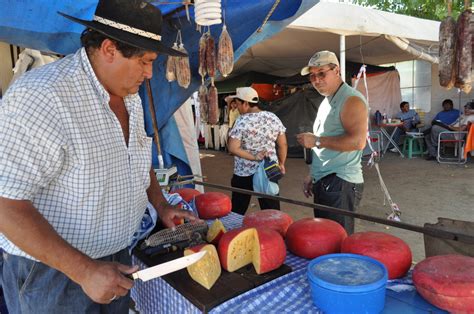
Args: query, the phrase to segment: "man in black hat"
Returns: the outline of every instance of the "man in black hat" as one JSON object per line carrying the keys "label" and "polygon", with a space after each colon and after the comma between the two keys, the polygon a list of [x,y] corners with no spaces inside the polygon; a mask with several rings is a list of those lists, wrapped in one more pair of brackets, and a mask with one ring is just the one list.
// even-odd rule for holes
{"label": "man in black hat", "polygon": [[143,81],[152,77],[152,65],[158,54],[181,54],[161,43],[162,16],[158,9],[145,2],[133,0],[101,0],[92,21],[85,21],[60,13],[66,17],[87,26],[81,37],[83,48],[59,61],[29,72],[17,80],[6,93],[0,112],[0,247],[4,250],[3,287],[8,308],[13,313],[66,313],[87,312],[128,313],[129,293],[134,282],[123,275],[136,271],[127,249],[148,205],[153,205],[164,224],[171,227],[173,218],[197,219],[192,215],[169,205],[164,198],[151,166],[151,139],[145,134],[141,102],[137,92]]}

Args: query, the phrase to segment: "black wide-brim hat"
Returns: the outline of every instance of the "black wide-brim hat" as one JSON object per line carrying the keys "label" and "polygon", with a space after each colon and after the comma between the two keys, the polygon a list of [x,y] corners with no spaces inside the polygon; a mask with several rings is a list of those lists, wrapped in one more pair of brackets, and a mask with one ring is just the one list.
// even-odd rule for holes
{"label": "black wide-brim hat", "polygon": [[148,51],[152,51],[174,56],[186,56],[186,54],[171,48],[165,45],[161,42],[161,36],[163,21],[161,11],[153,5],[141,0],[99,0],[94,16],[92,21],[83,20],[66,14],[58,11],[58,13],[71,20],[103,34],[113,39]]}

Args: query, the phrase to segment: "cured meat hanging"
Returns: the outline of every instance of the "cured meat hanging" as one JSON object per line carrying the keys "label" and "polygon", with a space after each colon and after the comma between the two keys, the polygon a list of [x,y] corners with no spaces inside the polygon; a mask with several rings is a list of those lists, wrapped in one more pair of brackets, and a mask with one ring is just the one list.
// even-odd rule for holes
{"label": "cured meat hanging", "polygon": [[454,86],[460,89],[465,93],[469,93],[472,87],[471,85],[472,81],[471,77],[472,59],[472,35],[470,32],[470,21],[472,14],[470,6],[470,0],[465,0],[464,7],[465,5],[465,10],[461,14],[458,19],[456,27],[457,41],[456,45],[455,78],[455,82]]}
{"label": "cured meat hanging", "polygon": [[[165,76],[169,83],[170,82],[177,80],[176,79],[175,67],[176,57],[169,55],[168,54],[166,66],[166,71]],[[173,46],[173,49],[178,49],[177,43],[175,42]]]}
{"label": "cured meat hanging", "polygon": [[208,106],[208,99],[207,101],[208,91],[206,85],[202,84],[199,89],[198,92],[199,101],[200,105],[200,115],[201,119],[200,119],[202,123],[207,123],[208,121],[208,113],[209,115]]}
{"label": "cured meat hanging", "polygon": [[211,34],[208,31],[206,46],[206,57],[205,61],[206,65],[207,73],[209,77],[213,78],[215,77],[216,63],[215,42],[215,41]]}
{"label": "cured meat hanging", "polygon": [[213,85],[211,85],[209,89],[207,100],[208,100],[208,122],[209,124],[214,125],[218,123],[219,112],[218,109],[218,93],[217,88]]}
{"label": "cured meat hanging", "polygon": [[191,74],[189,62],[189,56],[187,56],[187,52],[185,48],[184,49],[184,44],[182,38],[181,32],[179,29],[177,36],[176,42],[178,46],[177,50],[186,54],[186,56],[173,57],[175,61],[174,64],[175,75],[179,86],[186,88],[188,87],[191,81]]}
{"label": "cured meat hanging", "polygon": [[201,37],[199,43],[199,66],[198,71],[201,76],[202,80],[202,84],[204,84],[204,79],[207,73],[206,57],[207,37],[208,33],[204,33]]}
{"label": "cured meat hanging", "polygon": [[232,40],[228,32],[225,24],[224,23],[222,30],[219,40],[218,46],[217,63],[218,70],[219,70],[223,77],[227,77],[232,71],[234,63],[234,56]]}
{"label": "cured meat hanging", "polygon": [[[180,86],[187,89],[190,84],[191,80],[191,75],[189,61],[189,57],[187,56],[178,56],[180,57],[175,57],[176,63],[175,61],[176,78],[179,86]],[[180,51],[187,54],[187,52],[185,48],[183,43],[181,43],[179,47],[179,51]]]}
{"label": "cured meat hanging", "polygon": [[450,89],[454,86],[455,78],[455,55],[456,33],[456,23],[454,19],[451,15],[452,7],[452,2],[453,1],[449,0],[447,6],[448,4],[448,16],[441,22],[439,32],[439,81],[441,86]]}

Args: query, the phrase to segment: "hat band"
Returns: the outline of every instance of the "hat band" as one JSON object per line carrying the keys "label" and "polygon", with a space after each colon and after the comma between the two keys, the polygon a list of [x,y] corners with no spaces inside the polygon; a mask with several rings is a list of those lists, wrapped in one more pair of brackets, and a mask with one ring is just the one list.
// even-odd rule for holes
{"label": "hat band", "polygon": [[94,15],[94,16],[93,20],[102,24],[131,33],[144,37],[152,39],[159,41],[161,41],[161,36],[156,34],[139,29],[123,24],[98,16]]}

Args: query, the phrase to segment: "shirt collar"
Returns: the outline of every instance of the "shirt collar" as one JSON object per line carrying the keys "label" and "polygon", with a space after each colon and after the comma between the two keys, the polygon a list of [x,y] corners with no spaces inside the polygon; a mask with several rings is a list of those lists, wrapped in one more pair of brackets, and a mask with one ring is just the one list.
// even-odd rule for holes
{"label": "shirt collar", "polygon": [[105,89],[98,79],[94,71],[90,62],[85,48],[84,47],[80,49],[78,53],[84,70],[90,82],[96,91],[99,96],[104,102],[108,104],[110,100],[110,98],[109,94]]}

